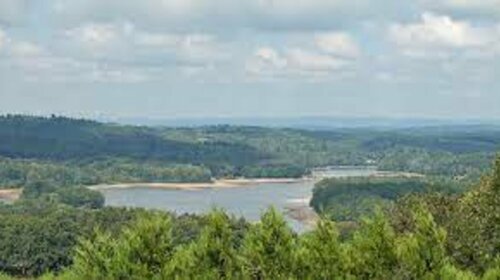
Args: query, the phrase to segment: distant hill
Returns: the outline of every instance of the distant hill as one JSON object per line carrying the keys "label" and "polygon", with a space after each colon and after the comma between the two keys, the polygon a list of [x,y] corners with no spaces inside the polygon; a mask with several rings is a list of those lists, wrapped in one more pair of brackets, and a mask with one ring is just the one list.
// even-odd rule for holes
{"label": "distant hill", "polygon": [[60,117],[51,117],[47,118],[23,116],[5,116],[0,118],[0,155],[13,158],[33,158],[57,160],[64,160],[103,157],[124,157],[142,160],[156,160],[168,162],[195,163],[220,162],[237,163],[249,163],[265,157],[251,147],[233,143],[221,142],[210,142],[198,143],[174,141],[167,138],[158,130],[145,127],[124,126],[100,123],[93,121]]}
{"label": "distant hill", "polygon": [[[463,123],[459,125],[444,125],[422,121],[414,122],[402,120],[386,123],[376,120],[361,120],[346,122],[351,127],[334,127],[342,122],[328,124],[328,119],[309,120],[316,125],[330,125],[328,129],[305,129],[258,126],[216,125],[180,127],[156,127],[125,125],[62,117],[40,117],[10,115],[0,117],[0,157],[77,163],[98,161],[111,158],[132,161],[136,164],[186,164],[206,167],[216,176],[299,176],[312,167],[335,165],[363,165],[374,162],[381,170],[406,171],[428,174],[460,176],[471,173],[477,174],[488,167],[496,151],[500,150],[500,125]],[[376,123],[381,126],[371,127],[369,123]]]}

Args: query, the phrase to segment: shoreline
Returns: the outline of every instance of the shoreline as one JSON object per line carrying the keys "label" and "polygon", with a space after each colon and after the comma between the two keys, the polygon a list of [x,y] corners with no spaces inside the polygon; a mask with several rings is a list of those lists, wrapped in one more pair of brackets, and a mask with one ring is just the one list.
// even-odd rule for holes
{"label": "shoreline", "polygon": [[[294,178],[246,178],[224,179],[216,179],[210,182],[179,182],[173,183],[151,182],[114,183],[106,184],[101,184],[86,186],[86,188],[93,190],[100,191],[118,189],[149,188],[154,189],[179,190],[197,190],[215,188],[235,188],[263,184],[292,184],[310,182],[315,182],[328,177],[324,177],[306,176],[308,177]],[[375,173],[364,177],[371,178],[389,178],[393,177],[416,178],[423,178],[425,175],[415,173],[405,172],[381,171],[376,171]],[[344,176],[348,178],[352,176]],[[342,176],[336,178],[342,178]]]}
{"label": "shoreline", "polygon": [[274,183],[283,184],[293,184],[312,181],[310,178],[239,178],[237,179],[220,179],[209,182],[191,183],[193,182],[169,183],[152,183],[148,182],[128,183],[104,184],[95,185],[86,187],[89,189],[98,191],[101,190],[121,189],[142,188],[162,189],[181,190],[195,190],[215,188],[231,188],[244,187],[254,185]]}

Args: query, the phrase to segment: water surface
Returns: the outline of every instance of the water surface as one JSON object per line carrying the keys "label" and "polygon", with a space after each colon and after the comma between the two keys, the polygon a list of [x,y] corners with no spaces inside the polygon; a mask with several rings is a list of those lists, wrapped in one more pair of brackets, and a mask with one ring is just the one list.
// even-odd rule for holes
{"label": "water surface", "polygon": [[[215,207],[223,208],[229,213],[243,217],[250,221],[257,221],[262,213],[271,205],[284,212],[287,206],[303,203],[302,207],[307,207],[307,198],[311,198],[314,182],[321,177],[334,177],[367,176],[377,174],[373,168],[333,168],[316,173],[315,180],[306,180],[293,183],[261,183],[231,188],[210,188],[193,190],[163,189],[142,187],[123,189],[106,189],[102,191],[106,199],[106,205],[113,206],[139,207],[143,208],[165,210],[175,212],[179,214],[186,213],[204,213]],[[298,221],[287,218],[294,229],[302,230],[305,225]]]}

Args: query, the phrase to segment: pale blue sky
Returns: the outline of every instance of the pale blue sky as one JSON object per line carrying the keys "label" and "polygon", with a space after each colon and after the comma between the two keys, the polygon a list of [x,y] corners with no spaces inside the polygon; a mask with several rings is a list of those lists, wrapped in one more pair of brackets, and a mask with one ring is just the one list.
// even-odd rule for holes
{"label": "pale blue sky", "polygon": [[378,1],[360,0],[126,0],[0,0],[0,113],[62,114],[80,116],[179,118],[202,117],[257,117],[330,116],[458,118],[498,118],[500,113],[500,0],[382,0]]}

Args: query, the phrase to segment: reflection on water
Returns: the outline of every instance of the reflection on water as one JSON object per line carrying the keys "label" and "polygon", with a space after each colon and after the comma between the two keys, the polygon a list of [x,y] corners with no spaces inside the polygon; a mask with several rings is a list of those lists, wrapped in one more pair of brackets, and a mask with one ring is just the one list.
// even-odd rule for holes
{"label": "reflection on water", "polygon": [[[142,188],[120,189],[108,189],[102,191],[105,196],[107,205],[114,206],[140,207],[144,208],[166,210],[178,213],[204,213],[214,207],[219,207],[236,216],[242,216],[251,221],[256,221],[268,207],[273,206],[283,212],[287,206],[301,204],[304,208],[308,204],[306,198],[311,197],[314,180],[291,183],[265,183],[233,188],[211,188],[195,190],[181,190]],[[344,169],[321,170],[321,177],[369,176],[377,172],[373,169]],[[287,218],[294,229],[299,231],[304,230],[305,225],[300,222]]]}

